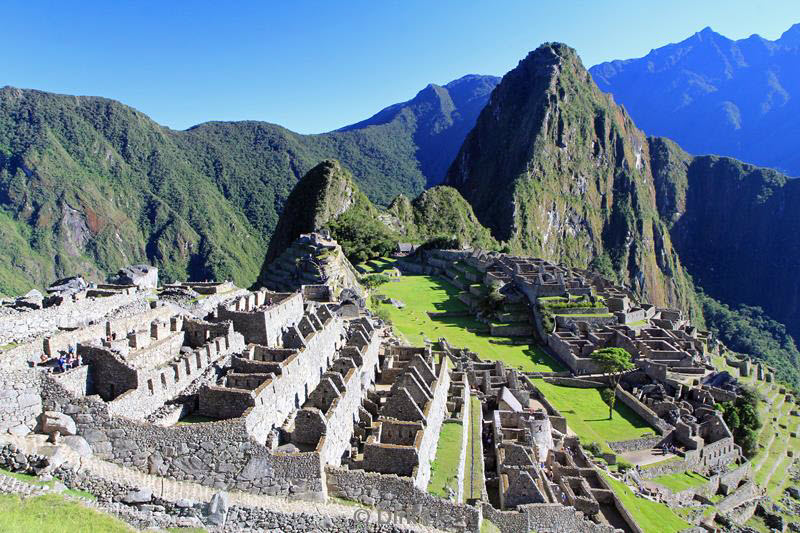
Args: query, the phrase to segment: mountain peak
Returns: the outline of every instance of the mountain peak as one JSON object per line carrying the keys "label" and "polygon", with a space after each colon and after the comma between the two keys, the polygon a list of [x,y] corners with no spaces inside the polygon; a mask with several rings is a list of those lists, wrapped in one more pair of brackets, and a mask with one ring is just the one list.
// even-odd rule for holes
{"label": "mountain peak", "polygon": [[[682,275],[670,248],[666,230],[655,220],[642,225],[640,221],[652,216],[655,209],[646,139],[623,110],[595,86],[574,49],[562,43],[546,43],[529,53],[497,86],[449,170],[445,183],[456,187],[472,206],[480,222],[490,228],[494,237],[507,243],[513,250],[573,265],[587,265],[604,254],[612,258],[624,281],[653,301],[684,305],[686,296],[669,279],[669,272]],[[655,239],[644,234],[646,226],[659,236]],[[652,261],[653,257],[665,258],[658,265]],[[628,243],[632,235],[637,244],[631,247]]]}
{"label": "mountain peak", "polygon": [[788,29],[782,34],[780,38],[775,42],[788,47],[796,47],[800,46],[800,23],[795,23]]}
{"label": "mountain peak", "polygon": [[327,159],[317,164],[300,179],[288,197],[282,213],[269,244],[266,262],[270,262],[281,254],[300,235],[318,230],[359,202],[366,202],[365,197],[353,180],[352,175],[337,160]]}

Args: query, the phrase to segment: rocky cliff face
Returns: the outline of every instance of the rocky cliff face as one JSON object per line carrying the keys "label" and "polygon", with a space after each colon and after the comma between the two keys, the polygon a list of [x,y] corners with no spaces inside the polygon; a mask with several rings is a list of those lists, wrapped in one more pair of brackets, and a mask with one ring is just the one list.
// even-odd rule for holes
{"label": "rocky cliff face", "polygon": [[591,263],[605,270],[613,270],[620,279],[654,304],[695,308],[693,293],[670,239],[669,231],[659,216],[647,140],[625,112],[595,86],[574,50],[562,44],[546,44],[532,52],[501,80],[449,170],[445,183],[457,188],[472,205],[479,220],[490,228],[496,239],[508,241],[512,249],[579,266]]}
{"label": "rocky cliff face", "polygon": [[654,137],[650,142],[659,207],[664,219],[669,221],[672,239],[685,265],[697,284],[713,297],[726,301],[762,307],[770,316],[784,323],[795,338],[800,338],[800,278],[800,181],[791,179],[773,170],[745,164],[730,158],[711,156],[690,157],[673,143]]}

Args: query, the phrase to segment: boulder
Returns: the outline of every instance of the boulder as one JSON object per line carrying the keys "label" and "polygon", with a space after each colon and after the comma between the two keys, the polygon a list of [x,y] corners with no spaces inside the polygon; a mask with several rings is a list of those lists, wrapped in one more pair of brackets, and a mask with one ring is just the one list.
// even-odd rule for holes
{"label": "boulder", "polygon": [[158,284],[158,269],[152,266],[143,264],[136,264],[120,269],[114,277],[110,278],[110,282],[123,285],[134,285],[142,289],[153,288],[157,288]]}
{"label": "boulder", "polygon": [[213,525],[222,527],[224,525],[229,507],[229,498],[226,492],[219,492],[214,495],[208,505],[206,514],[208,522]]}
{"label": "boulder", "polygon": [[146,489],[132,490],[127,493],[125,497],[123,497],[122,502],[128,504],[140,504],[149,503],[152,499],[152,490],[144,488]]}
{"label": "boulder", "polygon": [[46,289],[49,294],[58,294],[65,295],[80,292],[88,288],[88,284],[81,276],[70,277],[61,279],[54,282]]}
{"label": "boulder", "polygon": [[91,448],[87,441],[83,437],[75,435],[71,435],[62,438],[63,443],[80,455],[82,457],[90,457],[93,453]]}
{"label": "boulder", "polygon": [[64,436],[76,435],[77,429],[74,421],[69,415],[54,411],[45,411],[41,416],[41,425],[43,433],[50,434],[57,432]]}
{"label": "boulder", "polygon": [[14,303],[15,308],[41,309],[43,305],[44,297],[38,290],[34,289],[24,295],[16,299]]}

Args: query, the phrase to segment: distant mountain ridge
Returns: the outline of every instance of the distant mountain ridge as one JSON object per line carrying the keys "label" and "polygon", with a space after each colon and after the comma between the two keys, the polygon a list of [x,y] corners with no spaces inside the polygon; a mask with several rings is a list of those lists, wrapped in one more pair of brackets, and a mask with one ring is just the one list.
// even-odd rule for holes
{"label": "distant mountain ridge", "polygon": [[499,77],[470,74],[442,86],[430,84],[409,101],[392,105],[363,121],[342,128],[336,131],[350,131],[396,124],[403,124],[417,147],[416,155],[422,173],[426,178],[428,187],[441,183],[449,166],[452,162],[464,139],[474,125],[479,114],[486,104],[491,92],[500,81]]}
{"label": "distant mountain ridge", "polygon": [[668,137],[692,154],[718,154],[777,169],[792,176],[800,176],[800,131],[792,117],[800,116],[800,24],[795,24],[774,42],[754,35],[745,39],[731,40],[707,28],[680,42],[655,49],[642,58],[610,61],[593,66],[589,71],[600,89],[612,94],[617,102],[623,104],[634,120],[647,134]]}

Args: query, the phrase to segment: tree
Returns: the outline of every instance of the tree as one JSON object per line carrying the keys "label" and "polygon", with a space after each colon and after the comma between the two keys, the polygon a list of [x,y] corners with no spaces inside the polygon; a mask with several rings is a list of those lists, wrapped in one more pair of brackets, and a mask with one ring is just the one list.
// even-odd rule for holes
{"label": "tree", "polygon": [[631,356],[625,349],[616,347],[611,347],[593,351],[591,356],[599,365],[603,373],[609,380],[611,384],[611,389],[615,393],[609,397],[609,419],[612,419],[616,396],[615,392],[621,378],[624,373],[634,368],[634,364],[631,361]]}
{"label": "tree", "polygon": [[485,318],[493,319],[497,317],[502,309],[503,304],[505,300],[505,296],[501,291],[502,285],[498,282],[493,282],[485,295],[479,300],[478,305],[480,311]]}

